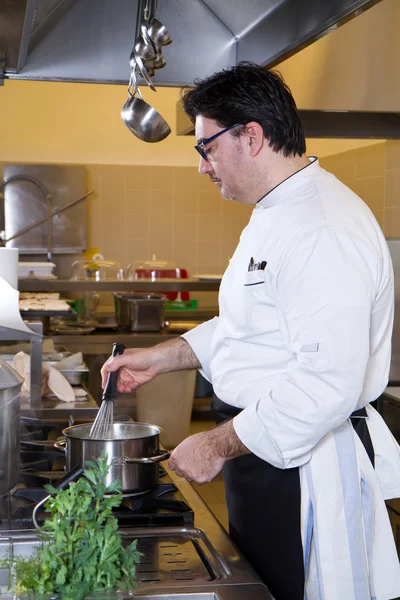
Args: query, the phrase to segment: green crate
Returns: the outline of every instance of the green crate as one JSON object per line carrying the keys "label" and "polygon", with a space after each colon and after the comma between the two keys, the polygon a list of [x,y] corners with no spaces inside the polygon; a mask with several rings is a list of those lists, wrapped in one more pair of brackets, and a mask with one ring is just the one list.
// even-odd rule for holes
{"label": "green crate", "polygon": [[182,301],[183,300],[166,301],[165,306],[165,310],[197,310],[198,306],[197,300],[195,299],[190,299],[192,300]]}

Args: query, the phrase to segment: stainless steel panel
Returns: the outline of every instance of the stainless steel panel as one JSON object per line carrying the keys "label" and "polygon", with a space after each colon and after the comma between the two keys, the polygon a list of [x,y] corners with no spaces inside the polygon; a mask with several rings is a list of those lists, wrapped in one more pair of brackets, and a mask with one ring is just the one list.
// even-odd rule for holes
{"label": "stainless steel panel", "polygon": [[292,55],[353,17],[376,4],[382,0],[326,0],[311,3],[307,0],[282,0],[275,9],[266,18],[262,20],[240,40],[238,51],[238,60],[248,60],[271,67]]}
{"label": "stainless steel panel", "polygon": [[[348,111],[344,112],[309,110],[298,109],[298,112],[305,131],[306,138],[341,138],[372,139],[400,139],[400,114],[359,111]],[[180,99],[176,106],[176,135],[195,135],[195,127],[184,111]]]}
{"label": "stainless steel panel", "polygon": [[[118,83],[127,85],[129,78],[129,56],[133,46],[137,12],[137,0],[118,0],[117,9],[114,0],[77,0],[64,17],[32,51],[25,66],[15,78],[30,79]],[[168,64],[153,77],[155,85],[172,85],[191,84],[194,77],[202,77],[236,62],[236,40],[205,6],[198,1],[184,2],[180,0],[163,0],[158,3],[157,18],[169,29],[174,42],[163,50]]]}
{"label": "stainless steel panel", "polygon": [[202,0],[234,35],[239,39],[256,26],[260,22],[266,18],[270,13],[283,3],[284,0],[253,0],[250,2],[243,2],[243,0],[224,0],[224,3],[219,0]]}
{"label": "stainless steel panel", "polygon": [[6,69],[11,73],[16,71],[19,55],[20,55],[24,24],[27,10],[27,0],[9,0],[6,2],[0,2],[0,52],[4,52],[6,56]]}
{"label": "stainless steel panel", "polygon": [[[52,196],[51,201],[53,209],[58,209],[86,192],[86,172],[84,167],[33,165],[5,165],[4,170],[4,180],[13,175],[29,175],[33,177],[45,186]],[[46,201],[39,189],[31,183],[26,181],[16,181],[8,184],[4,191],[4,205],[6,238],[10,237],[34,221],[46,216],[48,210]],[[72,253],[85,251],[87,244],[87,203],[83,201],[70,209],[52,218],[52,237],[53,253]],[[45,254],[47,250],[47,239],[48,223],[44,223],[10,242],[6,246],[18,248],[21,254]]]}
{"label": "stainless steel panel", "polygon": [[[161,586],[173,589],[183,585],[202,585],[214,581],[226,580],[232,573],[213,547],[204,532],[195,528],[189,528],[185,529],[165,527],[151,527],[146,531],[142,529],[132,530],[124,530],[124,545],[129,545],[133,540],[138,539],[138,550],[144,554],[137,568],[137,581],[139,586]],[[0,560],[10,555],[30,556],[38,546],[39,542],[34,534],[23,534],[19,536],[17,531],[8,536],[0,534]],[[5,574],[3,570],[3,579]]]}
{"label": "stainless steel panel", "polygon": [[87,291],[110,292],[114,291],[118,292],[127,291],[148,292],[188,291],[218,291],[221,280],[212,280],[202,281],[195,279],[160,279],[152,282],[150,279],[144,279],[132,281],[122,281],[118,280],[98,281],[46,280],[27,278],[23,278],[18,280],[18,287],[19,291],[41,292],[57,292],[61,291],[78,292]]}
{"label": "stainless steel panel", "polygon": [[[127,543],[136,538],[149,556],[143,558],[140,569],[141,580],[135,592],[135,596],[144,600],[273,600],[268,590],[261,582],[250,565],[233,544],[228,535],[189,482],[179,477],[165,465],[166,470],[174,483],[194,512],[195,518],[195,527],[171,527],[159,526],[124,528],[123,533]],[[0,559],[7,551],[29,556],[39,543],[35,531],[0,531]],[[187,580],[179,577],[179,562],[175,575],[168,560],[179,560],[181,551],[190,575],[196,578]],[[149,575],[154,577],[154,573],[144,574],[146,566],[157,570],[159,577],[144,582],[143,576]],[[5,595],[4,600],[11,599],[11,595]],[[290,564],[287,575],[290,576]]]}
{"label": "stainless steel panel", "polygon": [[75,0],[36,0],[36,4],[35,9],[31,23],[31,27],[29,45],[29,51],[32,51],[33,48],[63,16],[67,10],[71,7]]}
{"label": "stainless steel panel", "polygon": [[[252,0],[245,2],[238,0],[159,0],[157,16],[170,32],[174,42],[165,49],[166,67],[155,73],[154,82],[158,85],[190,85],[194,78],[201,78],[234,64],[239,60],[252,60],[261,64],[275,64],[328,32],[332,28],[381,0],[327,0],[311,3],[307,0]],[[137,0],[77,0],[72,6],[30,53],[25,66],[17,74],[7,68],[7,76],[24,79],[127,83],[129,71],[128,58],[133,45],[136,22]],[[27,14],[32,12],[29,7],[41,0],[29,0]],[[24,28],[23,35],[29,37],[31,30]]]}

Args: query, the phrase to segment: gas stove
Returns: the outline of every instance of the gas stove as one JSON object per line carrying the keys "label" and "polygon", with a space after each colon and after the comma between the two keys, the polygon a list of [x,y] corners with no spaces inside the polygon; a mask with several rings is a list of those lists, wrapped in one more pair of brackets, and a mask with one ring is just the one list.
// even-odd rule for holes
{"label": "gas stove", "polygon": [[[54,442],[62,436],[62,429],[76,422],[52,422],[33,419],[22,419],[21,425],[20,477],[16,487],[0,499],[0,530],[14,530],[33,529],[32,513],[35,505],[49,494],[44,488],[45,483],[54,483],[65,475],[65,455],[54,449]],[[120,506],[113,510],[121,527],[174,526],[184,526],[194,524],[194,513],[188,503],[164,469],[160,467],[159,483],[152,489],[144,493],[124,496]],[[43,523],[47,513],[42,510],[37,513],[38,524]]]}
{"label": "gas stove", "polygon": [[[137,570],[137,588],[134,595],[142,600],[167,600],[173,597],[184,600],[273,600],[268,591],[233,545],[229,538],[188,481],[160,469],[159,483],[150,491],[140,495],[124,497],[121,505],[115,513],[119,521],[124,545],[137,539],[139,550],[143,555]],[[62,430],[74,422],[24,420],[21,427],[20,475],[18,483],[10,493],[0,498],[0,558],[19,556],[30,556],[40,544],[32,519],[33,508],[48,494],[43,487],[48,481],[53,483],[65,474],[65,455],[53,448],[54,443],[62,434]],[[8,569],[0,569],[0,588],[3,600],[11,600],[15,596],[4,592],[9,575]],[[47,517],[44,511],[37,515],[39,523]]]}

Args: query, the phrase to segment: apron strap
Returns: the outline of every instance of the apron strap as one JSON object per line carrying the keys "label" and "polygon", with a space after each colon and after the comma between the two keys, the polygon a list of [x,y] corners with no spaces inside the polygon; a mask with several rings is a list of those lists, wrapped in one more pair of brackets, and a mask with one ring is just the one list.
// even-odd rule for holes
{"label": "apron strap", "polygon": [[375,468],[375,454],[367,423],[368,415],[365,407],[353,412],[350,416],[350,421],[355,431],[363,444],[365,449],[372,464]]}

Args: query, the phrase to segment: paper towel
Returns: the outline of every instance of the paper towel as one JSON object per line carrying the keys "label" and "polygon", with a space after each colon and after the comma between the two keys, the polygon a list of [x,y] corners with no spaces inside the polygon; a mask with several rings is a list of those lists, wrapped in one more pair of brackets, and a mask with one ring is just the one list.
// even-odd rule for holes
{"label": "paper towel", "polygon": [[4,279],[0,276],[0,327],[4,327],[9,329],[28,333],[33,337],[37,335],[25,324],[21,317],[19,310],[19,292],[15,289]]}
{"label": "paper towel", "polygon": [[18,276],[18,261],[19,253],[17,248],[0,248],[0,277],[9,283],[14,289],[18,288],[17,278]]}

